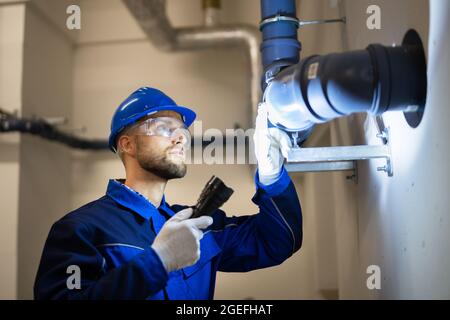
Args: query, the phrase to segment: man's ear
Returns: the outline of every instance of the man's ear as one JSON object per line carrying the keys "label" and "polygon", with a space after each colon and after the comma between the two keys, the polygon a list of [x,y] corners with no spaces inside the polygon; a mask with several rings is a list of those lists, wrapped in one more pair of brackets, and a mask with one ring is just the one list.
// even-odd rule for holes
{"label": "man's ear", "polygon": [[119,150],[121,150],[122,154],[127,154],[133,157],[136,153],[136,148],[135,139],[131,136],[125,134],[120,136],[117,142],[118,151]]}

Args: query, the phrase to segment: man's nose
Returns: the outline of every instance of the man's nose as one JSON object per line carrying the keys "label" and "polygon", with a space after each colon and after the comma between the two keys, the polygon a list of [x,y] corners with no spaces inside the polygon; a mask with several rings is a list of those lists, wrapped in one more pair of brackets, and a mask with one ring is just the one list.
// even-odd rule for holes
{"label": "man's nose", "polygon": [[186,144],[187,142],[187,140],[185,136],[182,132],[174,132],[172,139],[172,141],[176,144],[180,143],[182,144]]}

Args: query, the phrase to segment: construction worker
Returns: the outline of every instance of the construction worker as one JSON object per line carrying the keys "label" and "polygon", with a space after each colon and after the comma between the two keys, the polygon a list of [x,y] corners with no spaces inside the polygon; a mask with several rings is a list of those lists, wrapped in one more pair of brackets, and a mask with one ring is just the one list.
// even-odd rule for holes
{"label": "construction worker", "polygon": [[169,97],[157,89],[144,87],[131,94],[117,109],[112,119],[109,143],[111,150],[118,154],[124,165],[126,173],[126,180],[110,180],[104,196],[69,213],[53,225],[46,241],[36,279],[34,289],[35,299],[213,299],[217,271],[241,272],[278,265],[284,261],[300,248],[302,243],[302,212],[295,188],[283,166],[284,159],[281,151],[289,146],[290,140],[284,132],[267,126],[267,112],[264,105],[260,105],[254,135],[258,171],[255,176],[256,194],[251,200],[259,206],[259,213],[251,216],[229,217],[221,210],[217,210],[213,215],[191,218],[192,208],[181,205],[170,205],[165,201],[164,192],[167,182],[172,179],[181,178],[186,174],[186,148],[191,139],[188,129],[197,115],[189,109],[179,106]]}

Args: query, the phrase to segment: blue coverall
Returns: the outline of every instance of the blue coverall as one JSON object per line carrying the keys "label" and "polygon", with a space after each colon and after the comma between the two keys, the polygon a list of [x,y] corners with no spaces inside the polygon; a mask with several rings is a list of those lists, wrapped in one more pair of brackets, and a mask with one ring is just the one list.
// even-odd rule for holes
{"label": "blue coverall", "polygon": [[[204,231],[204,236],[200,242],[201,257],[194,265],[167,273],[159,257],[151,247],[153,241],[167,219],[187,206],[166,204],[164,196],[158,208],[137,192],[127,187],[117,180],[109,180],[106,195],[66,215],[52,226],[44,248],[34,287],[35,299],[212,299],[214,294],[216,271],[243,272],[278,265],[288,258],[302,246],[302,212],[295,188],[284,167],[278,180],[269,186],[262,185],[255,175],[256,193],[252,201],[259,206],[260,212],[255,215],[232,217],[227,217],[223,211],[217,210],[213,215],[213,224]],[[70,265],[78,266],[81,273],[81,289],[69,288],[66,282],[71,273],[67,271]]]}

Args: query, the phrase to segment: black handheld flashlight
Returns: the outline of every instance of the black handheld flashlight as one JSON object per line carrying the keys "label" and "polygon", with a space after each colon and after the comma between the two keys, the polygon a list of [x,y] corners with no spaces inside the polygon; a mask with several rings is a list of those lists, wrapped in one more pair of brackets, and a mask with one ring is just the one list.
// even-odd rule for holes
{"label": "black handheld flashlight", "polygon": [[196,205],[193,208],[193,213],[192,218],[196,218],[201,216],[208,215],[210,216],[230,198],[234,191],[234,190],[226,186],[221,179],[215,176],[212,176],[205,186],[200,195]]}

